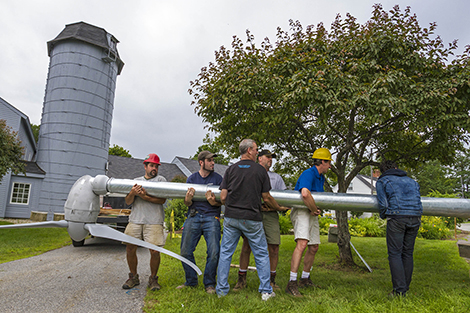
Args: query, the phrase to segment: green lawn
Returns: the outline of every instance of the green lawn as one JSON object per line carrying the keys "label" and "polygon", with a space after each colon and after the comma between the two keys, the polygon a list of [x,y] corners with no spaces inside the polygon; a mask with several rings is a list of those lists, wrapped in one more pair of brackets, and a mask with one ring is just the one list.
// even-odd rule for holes
{"label": "green lawn", "polygon": [[[3,263],[36,255],[71,244],[71,240],[65,228],[23,228],[19,229],[0,229],[0,264]],[[0,225],[6,225],[11,223],[0,221]]]}
{"label": "green lawn", "polygon": [[[184,274],[180,261],[164,256],[159,273],[162,290],[148,293],[145,299],[145,312],[302,312],[450,312],[470,312],[470,284],[469,273],[470,265],[458,255],[458,249],[455,241],[446,241],[417,239],[415,253],[415,271],[409,294],[405,299],[388,299],[387,294],[392,290],[386,250],[385,238],[373,238],[353,237],[352,242],[372,269],[372,273],[368,272],[357,255],[353,252],[356,263],[360,265],[359,269],[340,269],[337,264],[337,244],[327,242],[327,237],[322,235],[322,244],[316,258],[312,275],[314,283],[321,285],[321,289],[301,291],[305,297],[298,299],[287,295],[284,291],[289,275],[291,254],[294,248],[293,236],[285,235],[282,239],[278,269],[277,282],[283,290],[277,293],[276,297],[266,302],[261,301],[260,295],[257,291],[259,283],[256,272],[248,272],[248,288],[238,293],[232,291],[225,297],[220,299],[215,295],[206,294],[202,286],[202,277],[200,277],[200,286],[195,289],[176,290],[175,287],[184,283]],[[196,262],[203,271],[205,261],[205,243],[202,239],[196,251]],[[165,248],[179,253],[180,239],[168,239]],[[233,288],[237,278],[237,269],[231,268],[229,282]],[[238,263],[240,243],[231,263]],[[249,265],[254,265],[253,257]]]}
{"label": "green lawn", "polygon": [[[287,295],[283,290],[277,293],[276,297],[266,302],[261,301],[260,295],[257,291],[259,283],[256,272],[248,272],[248,288],[238,293],[231,292],[225,297],[220,299],[215,295],[206,294],[202,285],[202,276],[199,288],[176,290],[176,286],[184,283],[184,274],[181,263],[173,258],[163,255],[159,274],[162,290],[148,293],[145,299],[145,312],[303,312],[453,312],[470,312],[470,281],[469,274],[470,266],[464,259],[459,257],[456,242],[449,240],[431,240],[417,239],[415,254],[415,271],[409,294],[405,299],[390,299],[386,296],[391,290],[391,284],[386,251],[385,238],[375,238],[353,237],[352,242],[373,270],[370,274],[354,252],[355,262],[361,267],[354,269],[339,268],[337,264],[337,244],[327,242],[327,236],[322,236],[322,244],[316,258],[312,275],[314,283],[321,285],[321,289],[301,291],[305,297],[298,299]],[[0,263],[31,256],[70,244],[70,239],[65,229],[55,228],[34,228],[0,230]],[[290,258],[295,244],[291,235],[283,235],[278,269],[277,282],[282,288],[286,287],[290,268]],[[204,270],[205,258],[205,243],[202,239],[196,251],[196,261],[200,268]],[[180,239],[168,239],[165,248],[179,253]],[[237,278],[237,269],[233,268],[230,273],[229,282],[233,288]],[[232,262],[238,264],[240,243]],[[249,265],[255,266],[253,258]]]}

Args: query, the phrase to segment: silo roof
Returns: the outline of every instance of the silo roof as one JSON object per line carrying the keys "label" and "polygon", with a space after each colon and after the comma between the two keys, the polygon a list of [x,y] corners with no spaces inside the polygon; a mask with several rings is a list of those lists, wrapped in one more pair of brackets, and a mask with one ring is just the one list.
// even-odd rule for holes
{"label": "silo roof", "polygon": [[[108,34],[105,29],[83,22],[79,22],[75,23],[66,25],[65,29],[55,38],[47,43],[48,49],[48,55],[50,56],[55,44],[60,41],[69,40],[77,40],[81,41],[110,50],[113,52],[115,52],[117,57],[116,62],[118,66],[118,75],[119,75],[124,65],[124,63],[121,59],[118,53],[117,49],[112,49],[109,45],[107,37]],[[114,37],[110,34],[116,43],[120,42]]]}

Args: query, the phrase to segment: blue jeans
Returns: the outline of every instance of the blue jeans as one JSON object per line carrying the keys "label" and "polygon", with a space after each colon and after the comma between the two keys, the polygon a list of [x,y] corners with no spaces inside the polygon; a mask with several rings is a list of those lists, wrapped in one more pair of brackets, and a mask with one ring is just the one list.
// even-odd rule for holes
{"label": "blue jeans", "polygon": [[[193,217],[189,217],[185,220],[181,243],[181,255],[195,264],[194,252],[201,236],[204,236],[207,248],[207,256],[203,282],[205,287],[212,286],[214,287],[216,283],[216,279],[217,267],[219,259],[220,242],[221,234],[220,222],[218,216],[204,216],[198,213]],[[196,286],[198,283],[197,273],[190,267],[184,263],[182,263],[185,273],[186,280],[185,285],[190,286]]]}
{"label": "blue jeans", "polygon": [[217,280],[216,293],[220,296],[225,296],[230,290],[228,279],[232,257],[242,234],[246,237],[252,250],[255,261],[260,283],[258,291],[262,293],[271,293],[272,289],[270,282],[270,269],[269,256],[267,247],[267,243],[262,222],[224,217],[224,226],[217,275]]}
{"label": "blue jeans", "polygon": [[391,273],[393,288],[394,292],[401,294],[405,294],[409,290],[409,286],[411,282],[413,270],[413,254],[415,241],[420,225],[421,218],[418,215],[413,217],[396,217],[387,219],[387,232],[386,237],[387,243],[389,264]]}

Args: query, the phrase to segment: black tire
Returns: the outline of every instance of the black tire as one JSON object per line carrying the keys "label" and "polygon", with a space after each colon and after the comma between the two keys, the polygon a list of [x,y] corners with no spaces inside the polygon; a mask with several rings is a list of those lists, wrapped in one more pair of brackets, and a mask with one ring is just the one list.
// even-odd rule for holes
{"label": "black tire", "polygon": [[81,241],[74,241],[72,238],[72,243],[74,247],[80,247],[84,245],[85,239],[84,239]]}

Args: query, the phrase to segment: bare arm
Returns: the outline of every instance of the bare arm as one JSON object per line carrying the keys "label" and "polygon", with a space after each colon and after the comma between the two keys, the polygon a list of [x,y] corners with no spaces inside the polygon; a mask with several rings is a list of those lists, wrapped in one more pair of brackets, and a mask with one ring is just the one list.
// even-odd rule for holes
{"label": "bare arm", "polygon": [[166,198],[161,198],[155,197],[151,195],[147,194],[146,190],[145,190],[142,186],[141,191],[138,195],[140,197],[144,200],[155,204],[164,204],[166,200]]}
{"label": "bare arm", "polygon": [[317,206],[312,196],[310,191],[306,188],[302,188],[301,193],[302,199],[304,203],[310,211],[310,214],[314,216],[317,216],[321,214],[321,212],[319,208]]}
{"label": "bare arm", "polygon": [[227,189],[222,189],[221,192],[220,196],[220,200],[222,204],[226,204],[225,203],[227,197],[228,191]]}
{"label": "bare arm", "polygon": [[269,192],[263,192],[262,195],[263,201],[271,208],[277,211],[285,211],[282,208],[271,195]]}

